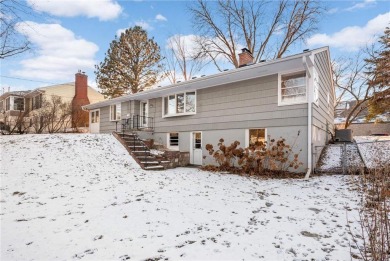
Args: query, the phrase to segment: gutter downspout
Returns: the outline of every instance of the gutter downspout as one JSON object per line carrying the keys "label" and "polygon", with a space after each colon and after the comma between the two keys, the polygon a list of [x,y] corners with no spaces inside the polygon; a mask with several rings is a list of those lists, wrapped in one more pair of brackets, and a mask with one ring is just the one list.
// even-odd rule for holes
{"label": "gutter downspout", "polygon": [[310,56],[304,56],[302,57],[303,63],[303,65],[309,77],[308,84],[307,82],[308,89],[307,87],[308,101],[308,122],[307,120],[308,125],[307,134],[308,138],[307,145],[308,150],[307,166],[308,164],[307,172],[304,179],[307,180],[310,176],[312,169],[312,110],[313,94],[312,90],[313,80],[313,74],[311,71],[314,66],[313,59],[314,61],[314,57]]}

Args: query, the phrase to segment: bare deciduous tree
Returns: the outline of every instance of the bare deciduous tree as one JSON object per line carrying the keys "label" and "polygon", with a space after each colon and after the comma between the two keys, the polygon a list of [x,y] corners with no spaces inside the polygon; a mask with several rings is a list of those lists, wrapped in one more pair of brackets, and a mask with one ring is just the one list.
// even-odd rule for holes
{"label": "bare deciduous tree", "polygon": [[345,129],[364,111],[368,108],[368,102],[371,98],[375,90],[367,85],[368,77],[364,72],[366,67],[366,64],[362,58],[363,53],[359,52],[355,57],[347,59],[343,58],[339,58],[337,62],[334,61],[332,66],[334,83],[336,88],[336,100],[335,107],[339,106],[342,102],[349,101],[352,106],[346,110],[345,121]]}
{"label": "bare deciduous tree", "polygon": [[23,36],[17,31],[16,26],[19,23],[23,21],[21,15],[31,14],[31,8],[26,5],[24,1],[12,0],[0,0],[0,20],[1,24],[0,35],[1,40],[0,47],[0,59],[2,59],[22,53],[30,49],[30,43],[27,38]]}
{"label": "bare deciduous tree", "polygon": [[27,111],[22,111],[22,110],[17,112],[17,116],[15,117],[7,116],[4,118],[5,128],[1,130],[1,134],[16,134],[14,133],[20,134],[27,133],[29,127],[28,122],[27,122],[25,117],[26,117],[28,113]]}
{"label": "bare deciduous tree", "polygon": [[188,42],[194,41],[195,35],[185,36],[191,39],[187,39],[183,36],[178,34],[173,36],[168,39],[168,46],[169,50],[166,55],[166,62],[167,72],[166,74],[171,83],[176,83],[179,77],[186,81],[190,79],[203,68],[205,64],[205,60],[201,57],[200,53],[193,49],[188,46]]}
{"label": "bare deciduous tree", "polygon": [[48,98],[44,96],[42,99],[40,108],[32,110],[29,115],[30,126],[34,131],[36,133],[41,133],[45,132],[54,133],[63,131],[70,125],[71,121],[71,116],[72,108],[70,102],[63,101],[60,96],[53,95]]}
{"label": "bare deciduous tree", "polygon": [[245,47],[254,54],[254,63],[265,58],[280,58],[287,52],[289,47],[296,42],[305,40],[310,34],[316,30],[316,26],[324,9],[320,1],[308,0],[298,0],[294,1],[282,0],[276,3],[272,1],[261,0],[257,1],[253,0],[249,1],[239,0],[219,0],[216,2],[208,2],[204,0],[199,0],[189,8],[193,16],[193,22],[194,26],[201,36],[197,38],[198,47],[203,54],[212,60],[219,70],[222,70],[218,65],[218,59],[223,57],[237,68],[239,65],[237,58],[237,50]]}
{"label": "bare deciduous tree", "polygon": [[47,123],[47,129],[49,133],[54,133],[62,131],[66,129],[70,125],[71,121],[71,116],[72,110],[71,103],[62,101],[62,98],[59,96],[52,95],[50,99],[47,104],[48,106],[44,108],[46,111],[46,118],[44,119]]}

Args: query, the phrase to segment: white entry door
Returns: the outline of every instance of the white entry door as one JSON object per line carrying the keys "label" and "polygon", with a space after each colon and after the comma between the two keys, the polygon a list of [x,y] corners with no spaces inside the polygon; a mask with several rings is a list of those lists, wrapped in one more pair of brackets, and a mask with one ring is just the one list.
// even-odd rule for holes
{"label": "white entry door", "polygon": [[100,110],[98,109],[96,110],[90,111],[90,133],[99,133],[100,129]]}
{"label": "white entry door", "polygon": [[193,132],[192,135],[192,143],[191,141],[192,146],[191,153],[192,151],[191,160],[191,164],[196,165],[202,165],[202,133],[200,132]]}

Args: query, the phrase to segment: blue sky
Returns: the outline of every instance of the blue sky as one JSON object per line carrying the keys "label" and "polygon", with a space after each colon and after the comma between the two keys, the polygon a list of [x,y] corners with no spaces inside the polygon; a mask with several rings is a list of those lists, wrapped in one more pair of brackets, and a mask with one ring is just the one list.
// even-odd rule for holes
{"label": "blue sky", "polygon": [[[102,61],[111,41],[120,30],[136,25],[140,25],[155,39],[162,49],[167,48],[167,39],[171,36],[177,34],[187,35],[196,34],[191,25],[190,15],[187,8],[189,1],[159,1],[79,0],[27,0],[27,4],[33,8],[34,14],[22,17],[25,21],[19,26],[18,30],[29,38],[34,47],[33,51],[9,58],[1,61],[1,87],[11,91],[32,89],[48,85],[74,81],[74,75],[79,69],[86,72],[89,77],[89,85],[96,87],[94,71],[94,65]],[[289,54],[300,53],[303,49],[329,46],[333,58],[345,55],[354,55],[360,47],[371,41],[375,42],[379,36],[390,23],[390,1],[365,0],[361,1],[323,1],[329,11],[322,17],[317,32],[308,39],[306,43],[296,45],[289,50]],[[200,74],[210,74],[217,71],[213,68],[208,67]]]}

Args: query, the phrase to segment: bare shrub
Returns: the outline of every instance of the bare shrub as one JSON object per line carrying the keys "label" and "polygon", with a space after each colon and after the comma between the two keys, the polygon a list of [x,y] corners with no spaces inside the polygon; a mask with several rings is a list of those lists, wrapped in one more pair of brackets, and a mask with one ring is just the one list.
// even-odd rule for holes
{"label": "bare shrub", "polygon": [[[218,145],[218,149],[215,151],[213,145],[209,144],[206,145],[206,149],[214,159],[218,165],[218,168],[208,166],[204,169],[210,170],[231,171],[237,173],[244,173],[252,175],[262,175],[286,173],[291,169],[298,169],[303,163],[299,161],[299,153],[293,153],[293,147],[285,143],[285,139],[281,138],[279,140],[271,139],[269,144],[265,141],[258,141],[244,149],[239,147],[240,143],[241,142],[235,141],[227,147],[224,143],[224,139],[220,138]],[[237,161],[239,168],[235,167],[233,163]]]}
{"label": "bare shrub", "polygon": [[[356,248],[359,250],[358,257],[363,260],[370,260],[381,261],[390,260],[390,177],[390,164],[384,167],[372,169],[365,171],[361,171],[359,178],[359,186],[361,198],[361,208],[359,212],[359,216],[360,230],[357,234],[353,235]],[[351,253],[354,257],[356,255]]]}

